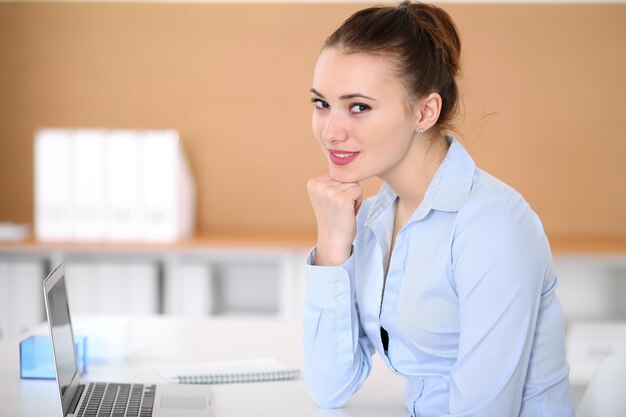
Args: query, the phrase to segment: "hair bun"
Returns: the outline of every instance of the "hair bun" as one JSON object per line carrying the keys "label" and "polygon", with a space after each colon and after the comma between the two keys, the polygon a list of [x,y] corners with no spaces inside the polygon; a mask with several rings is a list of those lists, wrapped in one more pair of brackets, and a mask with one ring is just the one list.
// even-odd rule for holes
{"label": "hair bun", "polygon": [[461,44],[459,35],[456,27],[450,16],[442,9],[433,5],[405,0],[400,5],[406,7],[410,14],[413,18],[415,23],[432,40],[434,47],[438,49],[445,62],[450,68],[455,77],[460,70],[460,66]]}

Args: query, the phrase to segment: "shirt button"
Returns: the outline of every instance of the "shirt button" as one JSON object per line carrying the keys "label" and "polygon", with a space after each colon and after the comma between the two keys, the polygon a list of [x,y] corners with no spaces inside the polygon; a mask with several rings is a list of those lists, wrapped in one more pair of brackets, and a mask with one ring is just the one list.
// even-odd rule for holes
{"label": "shirt button", "polygon": [[345,300],[345,297],[342,295],[341,295],[336,298],[338,303],[341,304],[343,304]]}

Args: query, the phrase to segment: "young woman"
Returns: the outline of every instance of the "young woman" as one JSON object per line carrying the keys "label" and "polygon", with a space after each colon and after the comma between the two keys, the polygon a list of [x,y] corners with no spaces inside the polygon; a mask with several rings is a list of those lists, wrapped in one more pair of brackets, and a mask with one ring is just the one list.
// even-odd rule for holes
{"label": "young woman", "polygon": [[[457,416],[512,417],[573,416],[564,346],[564,321],[555,290],[558,281],[553,269],[550,248],[539,219],[519,193],[477,167],[460,142],[446,132],[457,105],[458,91],[455,78],[459,70],[460,40],[454,24],[446,11],[432,5],[404,2],[397,6],[368,8],[354,14],[326,40],[314,70],[312,93],[314,134],[329,161],[329,174],[309,180],[308,188],[318,227],[318,241],[308,260],[308,292],[304,308],[305,376],[312,396],[322,407],[340,407],[357,391],[369,374],[372,354],[377,351],[392,371],[406,378],[405,402],[412,416],[428,417]],[[385,182],[378,195],[363,202],[359,182],[375,175]]]}

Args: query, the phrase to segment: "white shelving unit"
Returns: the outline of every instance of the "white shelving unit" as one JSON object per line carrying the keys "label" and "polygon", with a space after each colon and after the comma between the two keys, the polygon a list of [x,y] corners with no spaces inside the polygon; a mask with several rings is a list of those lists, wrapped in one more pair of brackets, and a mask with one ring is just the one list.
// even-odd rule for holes
{"label": "white shelving unit", "polygon": [[9,338],[22,333],[35,323],[40,323],[44,316],[43,293],[41,284],[44,271],[42,263],[26,259],[1,259],[0,264],[0,339]]}
{"label": "white shelving unit", "polygon": [[[45,320],[41,283],[48,271],[62,260],[66,266],[71,307],[76,314],[103,315],[148,315],[159,314],[195,317],[210,315],[262,315],[283,318],[298,318],[305,293],[305,260],[309,248],[282,246],[271,247],[248,245],[244,246],[228,245],[194,245],[184,248],[141,248],[137,249],[73,247],[61,250],[34,246],[26,250],[0,248],[0,337],[17,337],[22,331]],[[622,254],[607,255],[595,254],[558,254],[554,255],[554,266],[560,282],[557,291],[566,318],[568,358],[571,368],[572,389],[577,403],[596,365],[607,354],[626,354],[626,305],[623,301],[626,294],[626,256]]]}
{"label": "white shelving unit", "polygon": [[74,314],[103,316],[120,315],[126,316],[163,314],[194,317],[209,315],[263,315],[281,318],[298,318],[304,296],[306,249],[285,247],[263,248],[211,247],[175,250],[165,249],[145,249],[129,251],[114,249],[81,249],[62,250],[31,249],[27,251],[0,249],[0,338],[18,336],[26,329],[45,320],[41,283],[49,271],[62,261],[65,265],[68,282],[68,297]]}

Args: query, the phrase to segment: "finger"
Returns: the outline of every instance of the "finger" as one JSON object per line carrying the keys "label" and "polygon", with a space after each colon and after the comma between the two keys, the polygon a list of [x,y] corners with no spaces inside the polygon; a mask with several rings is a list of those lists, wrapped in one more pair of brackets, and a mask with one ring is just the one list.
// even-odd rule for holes
{"label": "finger", "polygon": [[328,184],[320,184],[316,188],[317,194],[324,195],[328,198],[335,199],[340,199],[349,198],[353,200],[356,200],[362,192],[359,184],[355,183],[341,183],[336,182]]}
{"label": "finger", "polygon": [[349,187],[347,187],[343,189],[343,193],[347,195],[354,201],[361,199],[363,192],[362,188],[358,183],[354,183]]}
{"label": "finger", "polygon": [[350,187],[348,186],[358,185],[358,183],[354,182],[342,182],[335,179],[328,175],[324,175],[322,176],[317,177],[314,179],[320,182],[318,183],[323,183],[329,185],[334,185],[338,186],[342,188],[345,186]]}
{"label": "finger", "polygon": [[335,188],[339,191],[345,193],[351,193],[358,189],[359,191],[357,192],[361,192],[361,188],[359,184],[357,183],[339,183],[334,185]]}
{"label": "finger", "polygon": [[362,203],[362,200],[360,196],[355,202],[354,209],[355,216],[356,215],[357,215]]}
{"label": "finger", "polygon": [[331,188],[335,189],[341,192],[357,184],[355,183],[345,183],[337,181],[326,175],[326,176],[315,177],[310,179],[307,183],[308,190],[314,189],[323,190],[321,189]]}
{"label": "finger", "polygon": [[344,194],[348,196],[352,201],[355,216],[358,212],[360,208],[362,200],[363,191],[360,185],[358,183],[353,186],[345,190]]}

